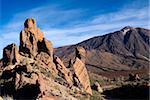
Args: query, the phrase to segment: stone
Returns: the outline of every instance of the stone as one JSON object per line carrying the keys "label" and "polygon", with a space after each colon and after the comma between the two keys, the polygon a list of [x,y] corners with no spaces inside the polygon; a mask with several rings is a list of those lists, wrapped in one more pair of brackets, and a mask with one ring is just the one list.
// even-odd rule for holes
{"label": "stone", "polygon": [[39,53],[41,54],[36,54],[38,55],[34,58],[40,63],[38,64],[42,67],[47,66],[47,67],[50,71],[54,77],[58,74],[58,71],[57,71],[55,63],[53,61],[53,57],[49,56],[47,53],[43,52]]}
{"label": "stone", "polygon": [[48,96],[43,96],[38,99],[40,100],[60,100],[55,97],[54,97],[50,96],[52,97]]}
{"label": "stone", "polygon": [[85,59],[86,53],[85,49],[82,47],[77,47],[76,50],[76,57],[80,59],[83,63],[85,63]]}
{"label": "stone", "polygon": [[24,23],[24,29],[21,31],[20,36],[20,45],[19,50],[21,55],[22,54],[24,56],[35,59],[40,63],[38,64],[42,64],[43,62],[43,65],[49,67],[50,70],[51,68],[51,72],[55,77],[57,73],[56,67],[53,61],[53,49],[51,41],[48,40],[44,38],[44,35],[42,31],[38,28],[37,29],[36,22],[33,18],[28,18]]}
{"label": "stone", "polygon": [[63,79],[64,78],[66,80],[70,88],[73,84],[72,77],[72,76],[71,72],[65,67],[63,63],[60,59],[59,57],[55,56],[54,57],[54,63],[56,64],[56,68],[58,71],[58,75],[61,75]]}
{"label": "stone", "polygon": [[93,89],[101,93],[103,92],[103,90],[99,83],[97,82],[95,82],[92,87],[92,89]]}
{"label": "stone", "polygon": [[20,58],[20,56],[18,52],[18,50],[16,44],[11,44],[9,45],[3,49],[3,56],[2,60],[3,62],[3,66],[12,65],[18,62],[19,62]]}
{"label": "stone", "polygon": [[20,42],[19,51],[23,53],[25,55],[26,55],[31,58],[32,57],[36,56],[38,50],[37,47],[37,39],[35,35],[29,31],[25,30],[27,31],[23,30],[22,30],[20,34]]}
{"label": "stone", "polygon": [[46,84],[41,74],[38,75],[37,84],[39,85],[40,91],[40,95],[45,95],[46,88],[45,85]]}
{"label": "stone", "polygon": [[137,73],[135,74],[131,74],[133,73],[129,74],[129,81],[133,81],[140,80],[140,78],[138,74]]}
{"label": "stone", "polygon": [[42,42],[44,38],[44,35],[42,31],[38,28],[37,29],[36,22],[33,18],[29,18],[25,21],[24,25],[24,29],[20,32],[20,44],[19,51],[24,53],[24,55],[27,55],[29,57],[34,57],[36,56],[38,52],[38,48],[37,44],[38,42]]}
{"label": "stone", "polygon": [[73,64],[74,74],[74,81],[80,86],[78,87],[83,87],[84,90],[88,93],[92,95],[92,90],[91,89],[90,82],[87,70],[85,66],[85,62],[84,64],[85,60],[84,58],[85,56],[85,49],[81,47],[77,47],[76,50],[76,55],[75,60]]}
{"label": "stone", "polygon": [[81,85],[87,93],[91,94],[92,96],[92,91],[90,86],[90,82],[86,67],[85,68],[85,64],[79,59],[77,57],[73,65],[74,71],[74,73],[76,77],[77,80],[78,78],[78,82],[76,83],[80,84],[81,84]]}
{"label": "stone", "polygon": [[139,75],[136,73],[134,76],[136,81],[137,79],[139,82],[140,78]]}
{"label": "stone", "polygon": [[41,42],[40,40],[37,44],[38,46],[38,53],[42,52],[46,52],[53,60],[53,47],[51,41],[48,40],[44,38]]}

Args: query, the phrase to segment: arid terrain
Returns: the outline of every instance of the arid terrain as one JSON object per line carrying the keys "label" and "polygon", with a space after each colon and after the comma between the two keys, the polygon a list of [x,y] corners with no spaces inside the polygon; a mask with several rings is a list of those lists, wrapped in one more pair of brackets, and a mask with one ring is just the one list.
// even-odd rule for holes
{"label": "arid terrain", "polygon": [[52,42],[45,37],[43,32],[37,26],[36,21],[32,18],[27,18],[24,23],[24,28],[20,33],[20,44],[18,49],[15,43],[10,44],[6,46],[3,50],[3,56],[0,62],[0,99],[6,100],[9,99],[21,100],[28,99],[37,100],[35,99],[44,100],[88,100],[123,99],[142,99],[148,100],[149,98],[150,77],[149,68],[149,64],[150,56],[149,58],[150,42],[149,40],[150,36],[150,30],[142,28],[135,28],[127,26],[118,31],[101,36],[97,36],[84,41],[77,44],[65,46],[57,48],[53,48]]}

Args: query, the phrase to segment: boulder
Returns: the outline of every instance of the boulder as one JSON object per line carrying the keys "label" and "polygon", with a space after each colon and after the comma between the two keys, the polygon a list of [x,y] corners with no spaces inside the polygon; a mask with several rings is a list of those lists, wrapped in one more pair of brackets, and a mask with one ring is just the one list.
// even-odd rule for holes
{"label": "boulder", "polygon": [[134,76],[136,81],[137,79],[139,82],[140,78],[139,75],[136,73]]}
{"label": "boulder", "polygon": [[97,91],[101,93],[103,92],[103,90],[99,83],[97,82],[95,82],[92,87],[92,89]]}
{"label": "boulder", "polygon": [[1,64],[3,61],[3,66],[12,65],[16,63],[17,62],[19,62],[20,58],[20,56],[18,52],[18,50],[16,44],[11,44],[7,46],[3,49],[3,56]]}
{"label": "boulder", "polygon": [[131,74],[133,73],[129,74],[129,81],[134,81],[138,80],[139,82],[140,78],[139,76],[136,72],[136,74]]}

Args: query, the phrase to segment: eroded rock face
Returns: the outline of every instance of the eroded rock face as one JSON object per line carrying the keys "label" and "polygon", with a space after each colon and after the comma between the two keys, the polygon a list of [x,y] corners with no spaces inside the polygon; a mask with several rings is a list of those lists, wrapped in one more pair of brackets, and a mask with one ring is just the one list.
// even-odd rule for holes
{"label": "eroded rock face", "polygon": [[36,27],[36,23],[34,19],[30,18],[26,20],[24,24],[24,30],[21,31],[20,36],[20,44],[19,51],[24,53],[26,56],[31,57],[35,57],[38,53],[39,52],[42,50],[46,51],[49,55],[52,55],[53,49],[52,51],[52,46],[51,42],[45,39],[44,40],[44,35],[42,31],[38,28]]}
{"label": "eroded rock face", "polygon": [[3,53],[3,57],[2,62],[3,60],[3,65],[6,66],[11,64],[12,65],[16,63],[17,62],[19,62],[20,57],[18,51],[18,50],[15,44],[12,44],[8,45],[8,46],[4,48]]}
{"label": "eroded rock face", "polygon": [[56,68],[54,61],[53,63],[53,58],[46,53],[45,52],[41,52],[38,54],[37,55],[35,58],[40,64],[41,62],[41,66],[45,66],[49,68],[51,72],[54,77],[58,74],[58,72]]}
{"label": "eroded rock face", "polygon": [[82,47],[77,47],[76,50],[76,57],[80,59],[83,63],[85,63],[85,59],[86,53],[85,49]]}
{"label": "eroded rock face", "polygon": [[[82,48],[78,48],[77,47],[75,60],[72,61],[72,69],[74,69],[73,73],[68,69],[64,66],[63,62],[57,56],[53,54],[53,47],[51,41],[45,39],[43,34],[39,28],[37,28],[35,20],[31,18],[30,18],[25,21],[24,25],[24,29],[21,31],[20,36],[20,41],[19,52],[15,44],[11,44],[4,48],[3,54],[3,58],[0,61],[0,72],[1,70],[0,76],[1,80],[0,85],[1,91],[1,95],[9,95],[13,96],[14,99],[39,99],[43,100],[57,97],[62,99],[65,100],[77,100],[70,94],[74,94],[74,92],[70,89],[72,88],[74,84],[74,80],[76,80],[77,84],[78,84],[76,88],[80,87],[84,89],[87,93],[92,94],[90,86],[88,74],[84,64],[85,50]],[[81,90],[79,90],[80,95]],[[75,76],[72,75],[74,74]]]}
{"label": "eroded rock face", "polygon": [[24,30],[21,31],[20,36],[20,46],[19,50],[22,55],[30,58],[33,58],[40,62],[40,61],[44,63],[44,66],[48,66],[51,70],[51,74],[52,72],[55,77],[57,73],[56,67],[53,61],[53,49],[51,41],[48,40],[44,38],[44,35],[42,31],[38,28],[37,29],[36,22],[34,19],[30,18],[26,20],[24,24]]}
{"label": "eroded rock face", "polygon": [[51,41],[50,41],[46,39],[44,37],[42,41],[38,41],[37,46],[38,44],[38,53],[42,52],[46,52],[51,58],[52,60],[53,58],[53,47]]}
{"label": "eroded rock face", "polygon": [[92,90],[91,89],[90,82],[87,70],[85,66],[85,62],[84,64],[85,60],[84,58],[85,56],[85,52],[84,48],[78,47],[76,49],[76,56],[75,60],[73,64],[74,74],[74,80],[75,82],[78,86],[79,87],[83,88],[86,92],[92,95]]}
{"label": "eroded rock face", "polygon": [[70,71],[65,67],[63,63],[59,58],[60,57],[54,56],[54,63],[56,64],[56,68],[58,71],[58,75],[64,78],[69,86],[70,88],[73,84],[72,75]]}

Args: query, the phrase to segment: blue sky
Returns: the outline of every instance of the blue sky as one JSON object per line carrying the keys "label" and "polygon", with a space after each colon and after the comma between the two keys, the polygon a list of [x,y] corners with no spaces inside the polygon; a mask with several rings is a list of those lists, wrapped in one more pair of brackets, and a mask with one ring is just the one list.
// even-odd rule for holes
{"label": "blue sky", "polygon": [[52,41],[55,48],[56,47],[77,43],[94,36],[101,35],[118,30],[126,26],[141,27],[146,28],[150,28],[148,24],[149,18],[149,0],[0,0],[0,58],[2,55],[2,49],[7,45],[11,43],[16,43],[18,46],[19,42],[19,34],[20,32],[23,28],[23,24],[26,18],[31,17],[35,18],[37,22],[38,27],[44,32],[45,37]]}

